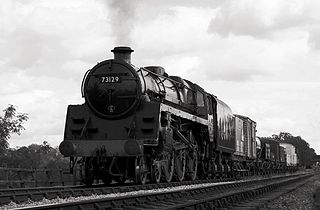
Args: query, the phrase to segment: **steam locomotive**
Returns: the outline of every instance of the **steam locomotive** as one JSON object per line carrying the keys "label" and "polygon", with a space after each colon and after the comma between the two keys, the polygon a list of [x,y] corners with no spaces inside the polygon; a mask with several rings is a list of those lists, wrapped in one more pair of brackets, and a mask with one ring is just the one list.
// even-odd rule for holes
{"label": "steam locomotive", "polygon": [[[106,185],[113,181],[122,182],[132,180],[143,185],[148,180],[158,183],[162,180],[169,182],[174,179],[181,181],[185,179],[194,180],[198,177],[203,178],[233,176],[240,173],[254,173],[263,172],[271,168],[275,170],[285,170],[285,159],[281,159],[279,154],[271,160],[270,142],[262,142],[256,143],[256,122],[245,116],[239,115],[234,115],[228,105],[196,84],[176,76],[169,76],[161,66],[150,66],[138,68],[131,64],[131,54],[133,50],[128,47],[116,47],[112,50],[115,59],[104,60],[85,73],[81,88],[85,103],[80,105],[69,105],[67,112],[64,139],[59,147],[61,153],[66,157],[70,157],[70,166],[71,172],[77,163],[81,165],[84,184],[91,185],[95,179],[101,179]],[[274,145],[271,150],[279,150],[279,143]]]}

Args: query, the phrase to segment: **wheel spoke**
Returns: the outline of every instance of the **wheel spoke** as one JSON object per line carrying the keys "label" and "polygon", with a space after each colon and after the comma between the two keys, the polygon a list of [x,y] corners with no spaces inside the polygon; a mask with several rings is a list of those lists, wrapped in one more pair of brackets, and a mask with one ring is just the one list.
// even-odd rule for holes
{"label": "wheel spoke", "polygon": [[165,180],[165,181],[170,182],[171,182],[172,178],[173,178],[174,170],[174,154],[173,150],[172,152],[165,154],[163,159],[164,159],[163,163],[163,167],[165,178],[164,176]]}
{"label": "wheel spoke", "polygon": [[175,161],[175,168],[176,176],[179,181],[183,181],[185,175],[186,169],[186,151],[184,150],[178,150],[177,152],[176,150]]}
{"label": "wheel spoke", "polygon": [[198,157],[197,150],[194,150],[190,152],[189,153],[187,157],[187,167],[186,171],[187,169],[188,178],[192,180],[195,180],[197,175],[198,165]]}

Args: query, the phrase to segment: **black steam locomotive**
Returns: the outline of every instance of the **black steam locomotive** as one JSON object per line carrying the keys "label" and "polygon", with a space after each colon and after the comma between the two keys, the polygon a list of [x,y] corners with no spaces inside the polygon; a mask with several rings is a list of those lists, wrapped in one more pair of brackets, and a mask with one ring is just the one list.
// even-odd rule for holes
{"label": "black steam locomotive", "polygon": [[264,147],[256,149],[256,123],[246,116],[234,115],[229,107],[215,96],[207,92],[198,85],[177,76],[169,76],[161,66],[152,66],[137,68],[131,64],[131,54],[133,50],[128,47],[117,47],[112,50],[114,58],[99,63],[85,74],[82,85],[82,95],[85,99],[85,103],[81,105],[69,105],[67,113],[64,140],[60,145],[60,152],[65,156],[70,158],[70,170],[79,162],[82,169],[84,183],[90,186],[97,177],[107,184],[113,181],[124,182],[129,179],[141,184],[145,183],[148,179],[153,182],[160,182],[162,179],[169,182],[173,179],[181,181],[185,179],[193,180],[198,177],[231,176],[242,172],[263,171],[267,159],[261,159],[268,152]]}

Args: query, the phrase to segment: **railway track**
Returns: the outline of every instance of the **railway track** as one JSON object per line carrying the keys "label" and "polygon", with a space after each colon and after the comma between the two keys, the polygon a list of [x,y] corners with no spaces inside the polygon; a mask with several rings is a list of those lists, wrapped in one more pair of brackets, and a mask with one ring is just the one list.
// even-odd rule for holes
{"label": "railway track", "polygon": [[111,186],[97,185],[92,186],[94,187],[78,186],[67,186],[51,187],[29,188],[4,189],[0,191],[0,207],[11,202],[17,203],[17,204],[25,202],[34,201],[40,201],[44,199],[54,199],[58,197],[63,198],[83,196],[89,196],[93,194],[98,195],[104,194],[119,193],[136,191],[143,190],[161,189],[162,188],[175,187],[183,185],[202,184],[207,183],[228,181],[232,181],[235,179],[222,179],[216,180],[210,179],[208,180],[201,180],[191,181],[175,182],[154,184],[138,185],[127,183],[120,186],[116,184]]}
{"label": "railway track", "polygon": [[[112,209],[205,209],[217,207],[228,207],[233,206],[244,207],[243,201],[250,201],[254,196],[258,196],[282,186],[289,186],[290,184],[300,182],[312,176],[314,174],[297,174],[293,175],[259,179],[234,181],[229,182],[215,183],[197,181],[197,183],[182,184],[174,183],[169,184],[165,183],[158,185],[156,191],[153,185],[139,186],[135,186],[114,188],[118,193],[104,191],[103,195],[77,199],[66,200],[61,199],[59,204],[52,203],[48,204],[39,204],[39,202],[37,207],[33,206],[29,208],[24,207],[24,209]],[[247,207],[254,205],[248,204]],[[68,196],[74,196],[70,194]]]}
{"label": "railway track", "polygon": [[284,185],[272,190],[265,193],[257,196],[253,199],[242,201],[233,206],[233,210],[248,209],[265,209],[265,208],[269,202],[271,202],[276,199],[283,195],[291,192],[295,190],[300,188],[303,185],[310,181],[311,178],[305,178],[307,179],[302,179],[296,182],[292,183],[288,185]]}

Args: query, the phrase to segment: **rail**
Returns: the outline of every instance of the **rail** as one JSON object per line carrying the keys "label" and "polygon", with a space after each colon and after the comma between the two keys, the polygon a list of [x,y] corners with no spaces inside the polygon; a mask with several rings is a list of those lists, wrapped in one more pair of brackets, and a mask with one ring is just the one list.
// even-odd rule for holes
{"label": "rail", "polygon": [[[259,196],[283,186],[287,186],[299,182],[303,182],[310,177],[314,175],[310,174],[302,174],[298,175],[283,176],[261,179],[223,183],[213,183],[185,186],[172,187],[159,190],[152,189],[150,190],[141,190],[130,192],[126,191],[122,193],[108,194],[98,196],[96,193],[88,197],[84,196],[77,198],[68,196],[68,198],[59,200],[55,199],[51,203],[48,199],[41,202],[29,203],[27,205],[22,204],[24,209],[50,209],[54,210],[69,209],[152,209],[210,209],[234,207],[239,207],[243,201],[249,201]],[[19,209],[19,204],[14,207]]]}

